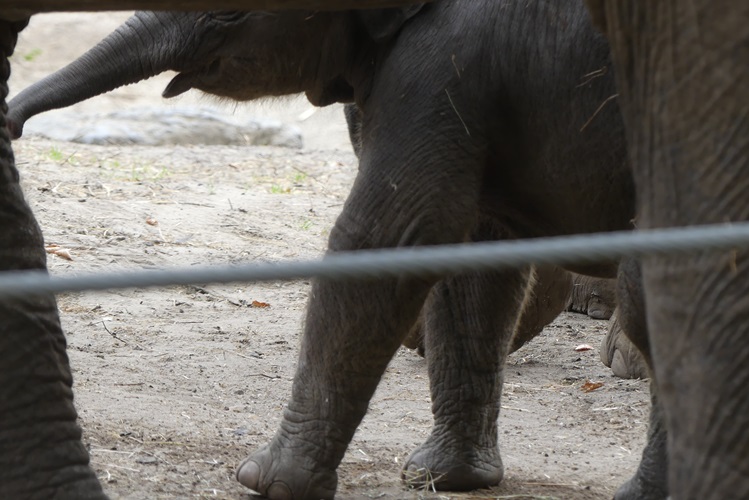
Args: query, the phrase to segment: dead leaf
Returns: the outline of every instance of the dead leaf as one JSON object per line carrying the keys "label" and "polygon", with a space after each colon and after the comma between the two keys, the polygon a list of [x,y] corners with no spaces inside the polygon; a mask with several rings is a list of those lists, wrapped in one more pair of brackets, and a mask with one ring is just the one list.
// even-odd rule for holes
{"label": "dead leaf", "polygon": [[575,351],[580,352],[592,350],[595,348],[587,344],[581,344],[574,348]]}
{"label": "dead leaf", "polygon": [[45,251],[49,254],[55,255],[66,260],[71,261],[73,260],[69,250],[62,247],[56,244],[49,244],[45,246]]}
{"label": "dead leaf", "polygon": [[147,224],[152,226],[156,226],[158,225],[158,221],[154,218],[150,217],[148,217],[145,221]]}
{"label": "dead leaf", "polygon": [[269,303],[262,302],[255,300],[253,300],[251,304],[252,307],[263,308],[271,307]]}
{"label": "dead leaf", "polygon": [[71,255],[69,251],[66,249],[61,248],[54,252],[54,256],[55,255],[69,261],[73,260]]}
{"label": "dead leaf", "polygon": [[581,387],[580,389],[584,392],[588,393],[600,388],[604,385],[602,382],[593,382],[589,380],[587,380]]}

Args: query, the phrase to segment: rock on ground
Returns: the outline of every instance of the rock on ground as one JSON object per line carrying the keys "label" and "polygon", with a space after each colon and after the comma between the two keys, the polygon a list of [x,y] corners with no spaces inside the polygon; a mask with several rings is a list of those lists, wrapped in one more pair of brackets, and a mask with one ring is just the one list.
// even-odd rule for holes
{"label": "rock on ground", "polygon": [[51,115],[38,120],[31,120],[23,134],[40,136],[45,138],[84,144],[113,145],[142,145],[151,146],[184,144],[203,145],[263,145],[287,147],[300,149],[303,145],[302,134],[299,128],[268,118],[248,118],[243,120],[203,108],[182,107],[178,108],[137,108],[101,113],[84,113],[64,112]]}

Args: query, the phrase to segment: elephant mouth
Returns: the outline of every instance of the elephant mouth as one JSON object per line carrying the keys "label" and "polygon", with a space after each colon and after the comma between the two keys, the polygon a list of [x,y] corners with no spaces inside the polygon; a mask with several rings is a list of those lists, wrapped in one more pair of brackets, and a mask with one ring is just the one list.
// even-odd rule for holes
{"label": "elephant mouth", "polygon": [[220,67],[221,63],[218,58],[206,66],[196,70],[185,71],[178,74],[171,80],[162,93],[162,97],[167,98],[171,98],[182,94],[195,87],[200,83],[205,83],[217,78],[220,73]]}

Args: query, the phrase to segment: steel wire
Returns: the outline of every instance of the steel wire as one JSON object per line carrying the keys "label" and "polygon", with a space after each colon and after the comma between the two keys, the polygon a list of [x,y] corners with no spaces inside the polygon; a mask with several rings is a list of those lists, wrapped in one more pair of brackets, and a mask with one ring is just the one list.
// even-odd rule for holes
{"label": "steel wire", "polygon": [[125,272],[51,276],[42,271],[10,271],[0,273],[0,299],[46,293],[78,292],[111,289],[161,287],[174,285],[282,281],[316,277],[328,279],[372,279],[397,276],[430,276],[522,266],[532,264],[588,264],[616,260],[625,256],[640,257],[648,255],[680,254],[709,250],[728,250],[749,247],[749,223],[743,223],[651,230],[616,232],[508,241],[331,253],[319,260],[277,262],[129,271]]}

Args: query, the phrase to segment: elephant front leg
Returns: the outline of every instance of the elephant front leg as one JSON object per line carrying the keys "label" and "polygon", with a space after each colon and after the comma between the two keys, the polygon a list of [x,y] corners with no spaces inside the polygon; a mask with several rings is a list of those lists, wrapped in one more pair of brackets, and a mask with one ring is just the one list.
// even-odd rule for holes
{"label": "elephant front leg", "polygon": [[[347,281],[316,280],[312,287],[299,360],[290,401],[279,430],[269,446],[251,456],[240,467],[237,474],[240,483],[271,498],[308,499],[332,498],[336,490],[336,470],[386,367],[415,321],[429,292],[439,275]],[[486,163],[487,145],[477,130],[470,138],[447,100],[432,100],[409,94],[422,86],[407,84],[409,79],[424,77],[404,72],[401,65],[384,63],[369,95],[361,129],[362,143],[357,179],[329,238],[329,252],[382,248],[403,248],[464,242],[478,221],[480,188]],[[393,51],[412,49],[407,44]]]}
{"label": "elephant front leg", "polygon": [[248,458],[238,469],[237,478],[242,484],[273,499],[310,499],[333,498],[337,483],[336,469],[358,425],[366,412],[368,404],[385,369],[417,315],[429,287],[427,282],[389,279],[370,282],[349,282],[319,281],[313,284],[299,362],[293,385],[292,395],[279,430],[270,444]]}
{"label": "elephant front leg", "polygon": [[426,355],[428,360],[433,412],[435,420],[433,430],[427,441],[412,454],[403,470],[403,481],[414,487],[430,486],[440,490],[470,490],[498,484],[503,479],[503,467],[498,446],[497,420],[499,413],[504,364],[529,277],[529,270],[512,270],[503,272],[471,274],[449,278],[436,285],[427,302],[426,325]]}
{"label": "elephant front leg", "polygon": [[[77,416],[73,404],[72,379],[54,295],[41,295],[22,299],[7,299],[0,301],[0,497],[11,499],[105,499],[95,474],[89,467],[89,456],[81,441],[81,430],[76,421]],[[0,21],[0,270],[46,269],[46,257],[41,232],[32,213],[22,195],[4,118],[10,57],[18,31],[25,24]]]}
{"label": "elephant front leg", "polygon": [[650,376],[651,408],[647,440],[638,469],[633,477],[618,489],[614,500],[665,500],[668,496],[668,471],[667,432],[661,405],[659,401],[657,383],[653,376],[653,367],[647,321],[641,269],[640,265],[635,259],[624,259],[620,265],[617,284],[617,297],[619,306],[618,319],[622,331],[641,354],[644,363]]}
{"label": "elephant front leg", "polygon": [[651,381],[651,405],[647,441],[646,445],[643,451],[641,460],[635,475],[619,488],[614,496],[614,500],[664,500],[668,499],[667,468],[668,459],[667,446],[667,433],[662,410],[657,397],[657,390],[653,381]]}

